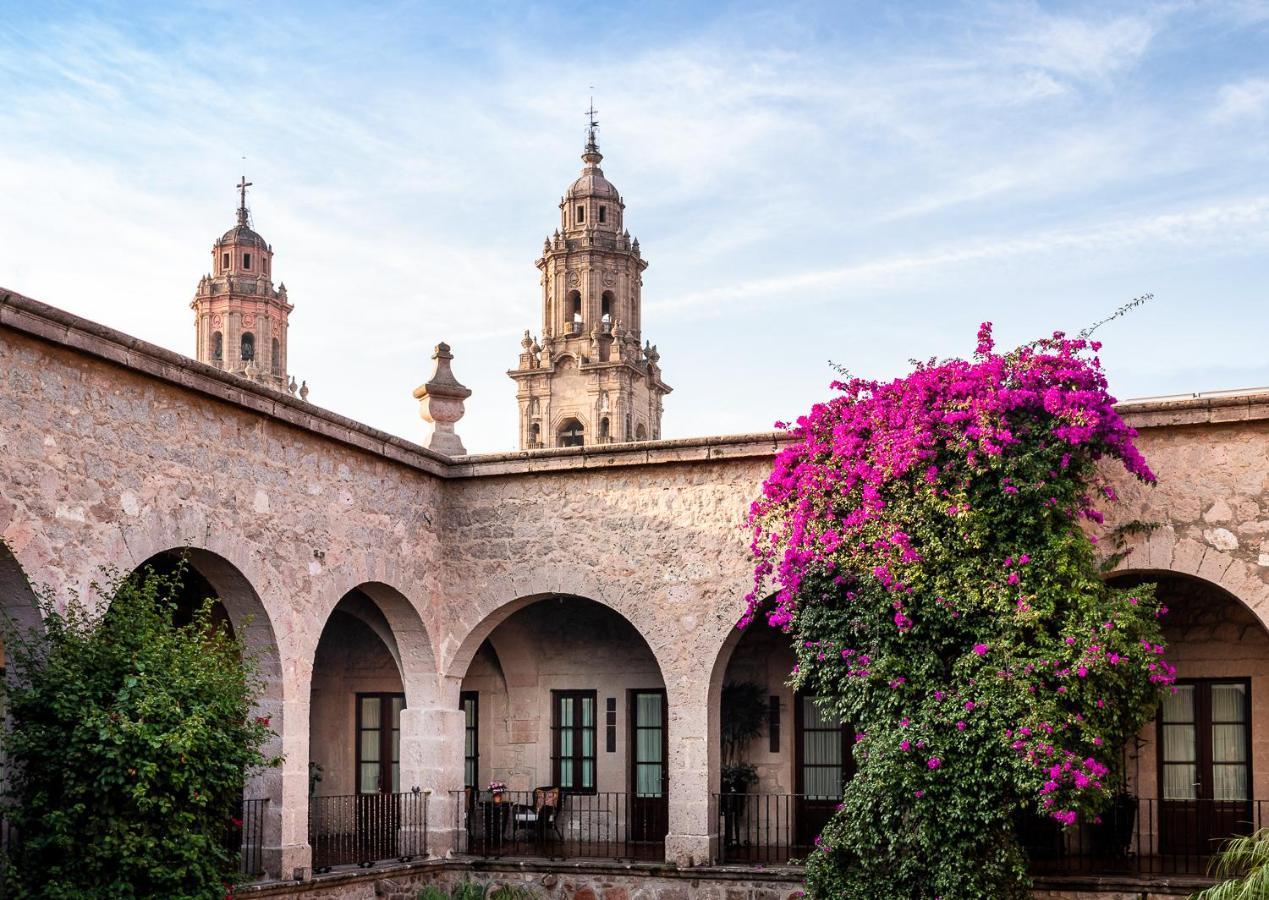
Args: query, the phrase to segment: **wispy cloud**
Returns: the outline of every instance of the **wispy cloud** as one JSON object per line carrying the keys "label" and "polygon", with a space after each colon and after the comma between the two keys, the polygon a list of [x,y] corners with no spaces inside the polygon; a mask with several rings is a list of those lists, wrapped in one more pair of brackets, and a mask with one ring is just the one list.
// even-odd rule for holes
{"label": "wispy cloud", "polygon": [[[863,362],[886,366],[890,337],[915,346],[894,350],[899,360],[936,344],[951,315],[1004,304],[1020,331],[1045,327],[1053,312],[1012,300],[1021,291],[1099,298],[1162,280],[1184,316],[1207,290],[1224,290],[1243,321],[1264,309],[1252,271],[1268,243],[1262,161],[1251,157],[1269,104],[1269,84],[1253,53],[1215,53],[1209,41],[1252,42],[1264,34],[1255,3],[1175,4],[1122,12],[1012,2],[850,7],[807,1],[794,16],[785,7],[613,8],[598,25],[551,6],[424,9],[408,4],[319,7],[233,5],[30,8],[0,24],[0,191],[11,214],[0,218],[0,282],[182,351],[191,349],[188,302],[214,237],[229,224],[242,155],[256,188],[252,208],[295,304],[290,357],[323,404],[407,436],[419,433],[411,389],[427,376],[429,348],[442,338],[456,345],[456,372],[476,391],[461,429],[470,447],[497,449],[515,439],[510,366],[523,328],[539,328],[537,253],[557,221],[559,196],[580,165],[581,109],[595,84],[607,173],[622,190],[647,259],[645,327],[676,390],[667,404],[666,434],[683,434],[690,421],[758,428],[794,410],[770,407],[823,385],[818,362],[848,347]],[[1199,347],[1197,336],[1221,321],[1209,304],[1207,320],[1150,333],[1151,346],[1185,347],[1197,370],[1213,372],[1244,336]],[[754,341],[800,352],[728,397],[717,391],[720,375]],[[902,314],[866,311],[864,296],[892,297]]]}

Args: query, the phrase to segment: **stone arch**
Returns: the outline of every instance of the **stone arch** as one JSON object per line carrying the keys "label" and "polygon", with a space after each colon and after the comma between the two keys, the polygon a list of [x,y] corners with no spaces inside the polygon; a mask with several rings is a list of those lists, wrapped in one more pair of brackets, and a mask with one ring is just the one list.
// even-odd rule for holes
{"label": "stone arch", "polygon": [[[600,586],[587,577],[572,577],[560,582],[557,589],[520,594],[509,599],[492,599],[478,604],[476,620],[461,636],[455,635],[458,643],[442,657],[440,670],[445,683],[446,703],[452,698],[456,705],[458,687],[477,650],[498,626],[515,613],[538,602],[555,597],[572,597],[591,601],[605,607],[632,625],[647,645],[664,677],[672,671],[664,652],[653,639],[655,634],[647,607],[636,602],[625,603],[624,596],[616,600],[608,598]],[[570,575],[584,575],[584,573],[566,573]]]}
{"label": "stone arch", "polygon": [[1106,576],[1112,578],[1126,574],[1157,571],[1193,576],[1216,586],[1248,608],[1265,628],[1269,630],[1269,586],[1260,575],[1261,567],[1224,550],[1190,537],[1179,536],[1172,525],[1164,525],[1143,533],[1131,535],[1125,540],[1127,553]]}
{"label": "stone arch", "polygon": [[[450,710],[438,709],[437,673],[431,638],[415,603],[393,584],[407,581],[390,561],[371,566],[371,572],[327,572],[326,589],[312,615],[313,626],[306,655],[309,689],[307,750],[301,763],[307,785],[310,760],[334,767],[324,773],[318,796],[335,795],[334,805],[319,805],[302,820],[329,822],[342,809],[340,796],[360,793],[434,791],[444,785],[450,756],[461,753],[461,748],[447,745],[462,719],[457,704]],[[395,774],[384,755],[389,745],[381,744],[377,770],[364,782],[355,749],[365,736],[356,729],[365,702],[376,704],[381,739],[392,736],[390,719],[399,715]],[[314,868],[332,865],[331,847],[320,828],[312,856]],[[413,834],[421,825],[417,822],[401,830]],[[378,698],[364,700],[367,691]],[[309,807],[307,790],[302,805]],[[333,864],[354,861],[334,859]],[[405,697],[400,707],[396,695]]]}

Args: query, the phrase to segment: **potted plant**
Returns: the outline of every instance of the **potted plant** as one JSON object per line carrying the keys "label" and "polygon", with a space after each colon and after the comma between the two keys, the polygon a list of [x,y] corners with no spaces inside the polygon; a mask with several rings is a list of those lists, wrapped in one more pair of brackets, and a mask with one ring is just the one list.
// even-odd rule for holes
{"label": "potted plant", "polygon": [[494,804],[499,804],[503,803],[505,793],[507,789],[506,783],[498,780],[494,780],[489,783],[488,788],[491,794],[491,799]]}
{"label": "potted plant", "polygon": [[750,742],[762,734],[767,711],[766,692],[762,685],[748,681],[725,684],[722,690],[720,714],[720,726],[722,766],[720,775],[721,805],[724,821],[724,840],[727,845],[734,846],[740,844],[740,820],[745,807],[745,794],[758,780],[757,769],[744,758]]}
{"label": "potted plant", "polygon": [[1108,804],[1093,823],[1091,838],[1095,852],[1106,856],[1123,858],[1130,853],[1138,809],[1138,798],[1129,789],[1128,777],[1129,759],[1136,760],[1143,742],[1139,737],[1133,736],[1131,752],[1127,746],[1122,749],[1117,765],[1112,772],[1113,782],[1118,788]]}

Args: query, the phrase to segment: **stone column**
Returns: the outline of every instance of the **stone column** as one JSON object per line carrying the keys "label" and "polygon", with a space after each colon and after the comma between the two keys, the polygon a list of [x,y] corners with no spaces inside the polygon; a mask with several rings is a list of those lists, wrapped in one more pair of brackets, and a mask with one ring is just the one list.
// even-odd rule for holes
{"label": "stone column", "polygon": [[311,848],[308,842],[309,800],[308,762],[309,758],[309,701],[306,687],[303,699],[283,702],[279,748],[270,748],[285,755],[281,768],[270,770],[260,776],[259,787],[267,789],[265,793],[254,795],[270,797],[264,829],[264,867],[269,876],[283,880],[308,877],[311,873]]}
{"label": "stone column", "polygon": [[681,867],[708,865],[712,862],[712,843],[716,838],[716,823],[711,813],[709,754],[710,739],[717,741],[717,735],[712,733],[708,711],[708,682],[698,684],[695,679],[680,678],[673,685],[667,682],[669,709],[669,831],[666,838],[666,860]]}

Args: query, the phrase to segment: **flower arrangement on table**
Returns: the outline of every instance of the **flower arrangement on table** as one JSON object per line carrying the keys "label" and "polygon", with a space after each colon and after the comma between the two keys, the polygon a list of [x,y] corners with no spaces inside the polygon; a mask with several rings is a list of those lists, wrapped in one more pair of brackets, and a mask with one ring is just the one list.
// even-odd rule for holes
{"label": "flower arrangement on table", "polygon": [[491,780],[488,785],[488,790],[490,791],[494,803],[501,803],[503,800],[503,796],[507,789],[506,783],[498,780]]}

